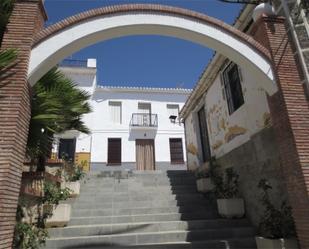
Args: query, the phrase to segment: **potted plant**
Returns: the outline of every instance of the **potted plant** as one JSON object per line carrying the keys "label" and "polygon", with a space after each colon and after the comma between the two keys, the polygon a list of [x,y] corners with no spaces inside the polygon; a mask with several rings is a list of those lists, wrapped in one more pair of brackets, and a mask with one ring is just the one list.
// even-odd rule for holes
{"label": "potted plant", "polygon": [[70,197],[75,197],[79,195],[80,193],[80,181],[85,175],[85,173],[83,171],[83,167],[78,165],[77,166],[73,165],[72,166],[68,166],[66,169],[65,178],[65,182],[62,183],[62,187],[64,188],[68,188],[71,192]]}
{"label": "potted plant", "polygon": [[225,170],[225,174],[221,174],[217,173],[213,175],[213,181],[215,184],[215,192],[217,199],[218,212],[222,217],[229,218],[239,218],[243,217],[245,213],[244,204],[244,200],[241,198],[239,198],[238,183],[239,175],[235,172],[233,168],[228,168]]}
{"label": "potted plant", "polygon": [[214,189],[214,185],[211,180],[209,172],[203,171],[198,171],[200,172],[196,172],[196,180],[197,188],[198,192],[206,193],[212,191]]}
{"label": "potted plant", "polygon": [[69,204],[60,203],[60,202],[69,198],[71,191],[67,188],[63,189],[52,183],[46,182],[44,185],[44,197],[42,198],[43,208],[43,213],[46,218],[45,223],[45,227],[61,227],[66,226],[70,219],[71,215],[71,205]]}
{"label": "potted plant", "polygon": [[269,192],[272,188],[270,184],[265,179],[261,179],[257,187],[262,190],[262,194],[261,201],[263,205],[265,210],[264,214],[261,218],[259,226],[259,236],[256,237],[256,241],[258,249],[262,249],[266,248],[273,249],[294,249],[299,248],[296,238],[296,234],[294,222],[291,212],[291,209],[284,200],[278,209],[277,209],[271,201],[269,196]]}

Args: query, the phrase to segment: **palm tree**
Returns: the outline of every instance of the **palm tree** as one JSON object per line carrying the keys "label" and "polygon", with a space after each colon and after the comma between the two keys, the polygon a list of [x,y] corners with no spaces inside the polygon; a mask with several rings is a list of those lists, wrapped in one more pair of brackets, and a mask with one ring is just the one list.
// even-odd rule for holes
{"label": "palm tree", "polygon": [[82,115],[91,112],[90,104],[87,102],[91,96],[86,92],[78,89],[73,81],[68,78],[60,71],[56,67],[51,70],[38,81],[33,88],[32,106],[31,117],[27,147],[27,156],[34,162],[36,162],[38,171],[45,171],[45,159],[50,153],[54,133],[61,133],[73,129],[88,134],[89,130],[82,121]]}
{"label": "palm tree", "polygon": [[9,18],[13,9],[14,1],[12,0],[1,0],[0,3],[0,43],[1,45],[2,38],[6,28],[6,26],[9,20]]}

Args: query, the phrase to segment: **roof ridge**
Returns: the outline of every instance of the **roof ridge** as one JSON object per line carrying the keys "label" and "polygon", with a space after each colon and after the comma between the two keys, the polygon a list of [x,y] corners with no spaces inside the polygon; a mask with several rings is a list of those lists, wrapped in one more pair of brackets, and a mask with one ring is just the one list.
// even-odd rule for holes
{"label": "roof ridge", "polygon": [[97,85],[98,88],[108,88],[125,89],[143,89],[160,90],[178,90],[191,91],[194,89],[188,88],[177,88],[169,87],[155,87],[139,86],[120,86],[104,85]]}

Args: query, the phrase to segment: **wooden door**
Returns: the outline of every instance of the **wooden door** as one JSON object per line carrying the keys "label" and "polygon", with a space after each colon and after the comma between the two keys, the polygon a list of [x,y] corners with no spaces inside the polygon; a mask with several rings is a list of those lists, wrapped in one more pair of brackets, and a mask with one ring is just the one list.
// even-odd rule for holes
{"label": "wooden door", "polygon": [[136,142],[136,158],[137,170],[155,170],[155,157],[154,144],[154,140],[148,139],[137,139]]}
{"label": "wooden door", "polygon": [[184,162],[183,147],[182,143],[182,139],[180,138],[170,138],[169,140],[170,148],[170,152],[171,164],[183,164]]}
{"label": "wooden door", "polygon": [[109,166],[116,165],[120,165],[121,163],[121,138],[109,138],[108,141],[108,158],[107,165],[111,165]]}
{"label": "wooden door", "polygon": [[202,150],[203,162],[209,161],[211,157],[209,141],[208,132],[207,126],[206,119],[205,107],[203,106],[198,112],[199,129],[200,133],[200,139]]}

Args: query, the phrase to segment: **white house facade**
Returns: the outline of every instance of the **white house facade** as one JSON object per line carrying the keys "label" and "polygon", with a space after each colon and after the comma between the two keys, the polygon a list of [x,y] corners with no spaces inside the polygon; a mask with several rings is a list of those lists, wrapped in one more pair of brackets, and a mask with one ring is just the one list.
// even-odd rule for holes
{"label": "white house facade", "polygon": [[103,86],[97,85],[96,74],[96,62],[92,58],[87,61],[64,61],[60,68],[63,72],[77,83],[80,88],[91,94],[90,103],[93,111],[83,117],[85,123],[92,132],[88,135],[72,131],[57,136],[54,149],[54,157],[61,158],[65,153],[77,162],[84,160],[89,161],[91,170],[118,169],[129,169],[150,170],[167,168],[184,169],[186,160],[184,127],[179,118],[179,112],[191,91],[190,89],[174,88],[125,87]]}

